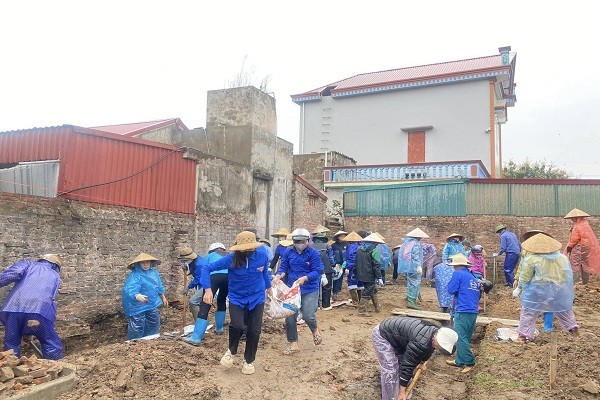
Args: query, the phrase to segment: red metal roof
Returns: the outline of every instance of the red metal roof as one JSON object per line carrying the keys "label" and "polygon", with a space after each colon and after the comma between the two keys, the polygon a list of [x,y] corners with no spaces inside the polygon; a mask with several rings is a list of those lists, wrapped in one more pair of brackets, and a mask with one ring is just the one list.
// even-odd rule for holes
{"label": "red metal roof", "polygon": [[495,70],[510,70],[510,65],[502,65],[501,57],[498,53],[497,55],[454,61],[395,69],[361,74],[332,83],[300,94],[292,95],[292,98],[311,96],[317,95],[328,87],[332,87],[332,94],[359,88],[377,87],[404,82],[417,81],[438,77],[460,76],[468,73],[477,72],[485,72]]}
{"label": "red metal roof", "polygon": [[60,169],[58,181],[58,196],[76,200],[190,214],[195,214],[196,176],[196,161],[183,158],[183,150],[173,146],[70,125],[54,127],[0,132],[0,165],[21,162],[51,160],[60,160]]}
{"label": "red metal roof", "polygon": [[171,119],[167,119],[143,122],[123,124],[99,126],[93,127],[91,129],[127,136],[134,136],[175,124],[182,129],[187,130],[188,129],[179,118],[173,118]]}

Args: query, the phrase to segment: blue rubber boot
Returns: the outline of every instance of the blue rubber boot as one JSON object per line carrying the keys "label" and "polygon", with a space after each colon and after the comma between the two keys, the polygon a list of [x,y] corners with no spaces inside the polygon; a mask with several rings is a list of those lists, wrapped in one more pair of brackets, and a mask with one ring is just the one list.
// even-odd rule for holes
{"label": "blue rubber boot", "polygon": [[215,314],[215,333],[219,334],[220,335],[224,333],[224,326],[226,315],[226,311],[216,311]]}
{"label": "blue rubber boot", "polygon": [[206,329],[208,325],[208,320],[204,319],[198,318],[195,324],[194,329],[190,337],[182,339],[187,343],[194,345],[198,345],[200,344],[205,333]]}
{"label": "blue rubber boot", "polygon": [[544,322],[544,331],[552,331],[553,329],[553,313],[551,312],[544,312],[543,316]]}

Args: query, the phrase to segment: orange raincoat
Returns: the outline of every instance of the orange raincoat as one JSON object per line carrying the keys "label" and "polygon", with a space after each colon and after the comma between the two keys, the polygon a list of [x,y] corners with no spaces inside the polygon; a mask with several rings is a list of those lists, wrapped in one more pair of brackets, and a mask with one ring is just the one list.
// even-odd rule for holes
{"label": "orange raincoat", "polygon": [[600,274],[600,244],[587,220],[583,218],[577,218],[574,222],[569,241],[567,247],[572,248],[571,257],[571,261],[572,267],[575,272],[579,272],[580,269],[591,274]]}

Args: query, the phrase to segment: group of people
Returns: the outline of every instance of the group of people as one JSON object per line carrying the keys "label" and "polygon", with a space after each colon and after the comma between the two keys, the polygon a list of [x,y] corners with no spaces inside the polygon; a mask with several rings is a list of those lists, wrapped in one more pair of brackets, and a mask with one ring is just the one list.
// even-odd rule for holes
{"label": "group of people", "polygon": [[[285,333],[288,344],[282,354],[291,355],[300,351],[297,323],[299,314],[310,330],[313,344],[320,345],[323,341],[316,315],[317,309],[330,310],[333,302],[340,299],[344,276],[351,299],[348,304],[358,307],[358,315],[371,315],[370,303],[376,313],[382,311],[377,289],[384,284],[387,269],[392,266],[394,283],[401,274],[406,278],[406,299],[408,308],[419,309],[420,291],[422,278],[434,280],[440,309],[451,314],[453,327],[439,327],[418,319],[403,317],[389,317],[373,328],[372,339],[381,367],[382,399],[393,399],[404,395],[415,368],[425,369],[425,363],[436,349],[447,355],[457,354],[446,363],[468,373],[476,363],[470,347],[482,295],[493,287],[488,280],[484,248],[480,245],[465,246],[463,234],[453,233],[447,237],[439,260],[435,245],[422,241],[430,237],[418,227],[406,234],[401,244],[391,249],[379,233],[364,231],[338,231],[329,238],[329,230],[320,225],[311,232],[301,227],[291,232],[284,228],[271,235],[279,240],[273,251],[270,242],[258,239],[254,228],[246,228],[237,235],[235,243],[228,249],[219,241],[210,245],[206,256],[200,256],[190,247],[178,247],[178,257],[191,280],[187,286],[190,308],[195,320],[193,333],[184,340],[193,345],[200,344],[209,324],[209,312],[216,297],[215,332],[223,335],[227,309],[229,313],[228,347],[220,362],[224,366],[233,366],[241,338],[246,338],[242,374],[253,374],[267,296],[272,296],[272,285],[280,281],[291,287],[300,287],[301,307],[285,319]],[[588,213],[574,209],[564,217],[574,222],[564,254],[561,243],[542,230],[527,230],[520,239],[504,225],[496,226],[500,247],[493,257],[505,254],[504,267],[505,285],[514,288],[513,296],[520,298],[521,308],[517,333],[521,342],[534,339],[536,319],[543,312],[546,330],[551,330],[554,316],[563,330],[577,335],[579,329],[573,312],[574,282],[580,279],[587,285],[591,274],[600,274],[600,245],[587,220]],[[21,260],[0,272],[0,287],[15,283],[0,311],[0,320],[5,326],[4,349],[12,349],[19,356],[22,337],[33,335],[39,339],[44,358],[59,359],[63,354],[62,343],[54,327],[61,261],[57,254],[47,254],[34,261]],[[122,292],[123,311],[128,320],[127,338],[131,340],[160,333],[159,307],[168,305],[163,284],[157,268],[161,261],[147,253],[141,253],[127,265],[131,271],[125,280]]]}

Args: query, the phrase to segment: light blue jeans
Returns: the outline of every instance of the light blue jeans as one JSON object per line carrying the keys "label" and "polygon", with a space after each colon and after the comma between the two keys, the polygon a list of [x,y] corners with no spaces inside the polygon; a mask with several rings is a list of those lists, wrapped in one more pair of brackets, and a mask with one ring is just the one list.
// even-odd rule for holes
{"label": "light blue jeans", "polygon": [[[310,329],[314,334],[318,326],[315,314],[317,310],[319,297],[319,291],[315,291],[307,294],[301,294],[301,305],[300,310],[302,313],[302,317]],[[285,319],[286,334],[288,342],[297,342],[298,340],[297,321],[298,311]]]}

